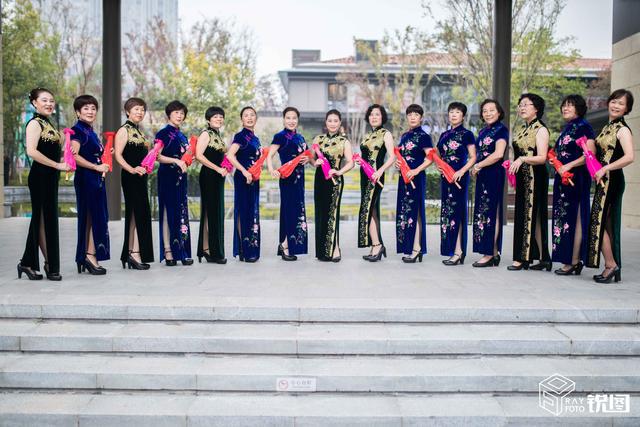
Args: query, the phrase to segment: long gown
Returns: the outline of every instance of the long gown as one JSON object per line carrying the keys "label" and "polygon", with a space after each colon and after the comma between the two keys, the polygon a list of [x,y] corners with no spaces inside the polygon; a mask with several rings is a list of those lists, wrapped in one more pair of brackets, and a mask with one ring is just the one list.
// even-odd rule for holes
{"label": "long gown", "polygon": [[[467,241],[467,206],[469,179],[469,174],[465,173],[458,183],[461,187],[460,189],[454,184],[449,184],[445,178],[441,176],[441,219],[440,223],[441,243],[441,256],[454,256],[458,235],[461,239],[462,256],[466,255]],[[468,146],[476,144],[473,133],[460,125],[441,134],[437,146],[440,157],[456,171],[464,167],[468,159]]]}
{"label": "long gown", "polygon": [[[505,172],[500,160],[491,165],[483,168],[477,173],[473,218],[473,252],[493,256],[494,252],[494,243],[498,253],[502,252],[502,231],[504,222],[502,205],[503,199]],[[508,128],[501,122],[496,122],[485,127],[480,131],[476,142],[477,162],[482,161],[496,151],[496,142],[501,139],[508,143],[509,139]],[[496,223],[500,224],[496,240]]]}
{"label": "long gown", "polygon": [[[121,181],[125,204],[125,220],[124,241],[120,260],[124,262],[128,259],[129,254],[130,226],[131,218],[134,217],[140,255],[142,263],[154,262],[152,235],[151,214],[148,191],[148,178],[147,174],[142,175],[132,174],[122,169],[121,174]],[[136,124],[127,120],[123,126],[127,132],[127,141],[122,153],[124,160],[132,167],[138,167],[148,152],[149,143]]]}
{"label": "long gown", "polygon": [[[191,258],[191,244],[187,193],[188,189],[187,173],[183,173],[177,165],[161,163],[158,169],[158,188],[160,251],[160,261],[165,260],[165,246],[163,228],[163,223],[166,219],[169,233],[169,245],[173,259],[180,260]],[[160,139],[163,143],[162,156],[180,159],[187,150],[189,145],[186,136],[177,128],[168,124],[156,134],[156,139]]]}
{"label": "long gown", "polygon": [[[569,184],[563,185],[561,176],[556,172],[554,182],[552,220],[552,261],[569,265],[573,263],[573,251],[578,215],[580,215],[582,239],[580,248],[579,259],[584,261],[586,257],[590,206],[590,195],[591,179],[585,164],[571,169],[573,185]],[[584,136],[588,139],[594,139],[595,135],[591,126],[582,118],[576,118],[566,124],[554,147],[558,160],[564,164],[571,162],[583,156],[583,151],[576,143],[577,139]]]}
{"label": "long gown", "polygon": [[[339,245],[340,206],[344,182],[344,176],[334,176],[335,185],[331,179],[326,180],[320,166],[317,166],[315,174],[314,185],[315,219],[315,235],[316,257],[322,260],[333,259],[335,250]],[[340,169],[340,164],[344,155],[345,145],[350,143],[345,136],[338,134],[333,135],[323,134],[314,138],[313,144],[318,144],[322,153],[330,164],[331,168],[336,170]]]}
{"label": "long gown", "polygon": [[[105,182],[102,173],[77,165],[74,180],[74,185],[76,194],[78,225],[78,238],[75,258],[77,263],[81,263],[86,259],[87,249],[87,226],[90,221],[95,250],[95,256],[98,261],[110,259],[110,249],[108,225],[108,214]],[[97,165],[102,163],[101,158],[104,148],[97,135],[89,124],[79,120],[71,129],[75,132],[71,138],[80,143],[79,155],[87,161]]]}
{"label": "long gown", "polygon": [[[426,176],[424,170],[413,178],[415,189],[409,184],[405,184],[401,175],[399,174],[397,197],[396,222],[397,253],[411,255],[413,250],[416,228],[419,222],[421,228],[420,239],[420,247],[422,255],[427,253],[426,232],[426,214],[425,210],[426,190]],[[398,147],[402,156],[407,162],[410,168],[413,169],[421,165],[425,159],[425,149],[433,147],[431,137],[419,126],[408,131],[402,135]]]}
{"label": "long gown", "polygon": [[[60,269],[59,235],[58,216],[58,193],[59,171],[43,164],[33,161],[29,174],[28,181],[31,201],[32,213],[25,249],[20,262],[22,266],[30,268],[35,271],[39,271],[39,246],[40,226],[43,225],[46,244],[47,260],[49,273],[58,273]],[[41,126],[41,132],[38,141],[37,150],[50,159],[56,162],[60,162],[61,152],[61,136],[51,123],[48,117],[35,113],[33,119]]]}
{"label": "long gown", "polygon": [[[617,266],[621,267],[621,251],[620,240],[622,205],[622,199],[625,187],[625,178],[622,168],[611,171],[603,177],[600,184],[596,185],[591,210],[588,239],[587,267],[598,268],[600,263],[600,255],[603,235],[606,227],[611,242],[612,250]],[[624,127],[630,128],[622,117],[608,123],[602,130],[596,139],[597,158],[603,166],[615,162],[625,154],[620,142],[617,137],[618,131]]]}
{"label": "long gown", "polygon": [[[260,257],[260,240],[261,234],[259,212],[259,203],[260,181],[253,181],[248,185],[246,179],[240,171],[236,170],[234,176],[234,232],[233,257],[239,256],[240,260],[251,259],[256,259]],[[251,131],[245,128],[235,135],[232,144],[236,144],[240,147],[236,154],[237,161],[246,169],[253,165],[260,156],[261,152],[259,138]]]}
{"label": "long gown", "polygon": [[[360,177],[361,199],[358,220],[358,247],[368,247],[372,245],[372,240],[369,234],[369,224],[375,219],[377,227],[378,241],[383,244],[380,227],[380,200],[382,187],[371,182],[364,172],[363,168],[360,168]],[[384,141],[384,137],[388,131],[384,128],[380,127],[367,134],[360,145],[361,156],[363,160],[368,162],[373,168],[377,170],[384,164],[387,151]],[[384,185],[384,173],[378,181]]]}
{"label": "long gown", "polygon": [[[548,173],[546,163],[533,166],[526,163],[522,164],[516,176],[515,214],[514,223],[513,260],[519,262],[530,262],[537,259],[544,261],[550,261],[548,246],[548,203],[547,199],[548,189]],[[522,127],[517,133],[513,141],[514,161],[521,156],[537,156],[536,138],[537,132],[545,126],[537,118],[530,123]],[[539,224],[541,237],[541,248],[539,248],[536,239],[536,228]]]}
{"label": "long gown", "polygon": [[[279,179],[280,195],[280,206],[279,243],[287,239],[288,251],[290,255],[308,254],[307,222],[305,204],[305,186],[304,165],[298,164],[293,173],[288,177]],[[284,164],[297,156],[308,148],[303,136],[295,131],[285,129],[274,135],[272,143],[279,146],[278,151],[281,163]]]}
{"label": "long gown", "polygon": [[[225,259],[224,244],[224,188],[225,178],[215,171],[203,165],[201,169],[199,178],[201,195],[201,207],[200,228],[198,240],[197,253],[199,257],[205,256],[204,243],[206,238],[210,256],[215,259]],[[209,136],[209,142],[204,152],[206,158],[217,166],[221,166],[226,150],[226,146],[218,131],[209,127],[205,130]],[[205,237],[205,223],[208,233]]]}

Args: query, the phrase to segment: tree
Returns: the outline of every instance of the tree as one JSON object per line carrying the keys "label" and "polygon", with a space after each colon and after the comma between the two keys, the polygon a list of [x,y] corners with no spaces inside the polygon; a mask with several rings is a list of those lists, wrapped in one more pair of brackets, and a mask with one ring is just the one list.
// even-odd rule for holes
{"label": "tree", "polygon": [[[576,69],[573,65],[579,56],[578,52],[570,47],[573,38],[556,38],[555,31],[559,15],[565,4],[565,0],[514,0],[512,18],[512,58],[511,105],[503,107],[511,112],[511,128],[518,120],[514,110],[519,95],[525,92],[536,92],[545,98],[547,105],[545,119],[551,127],[557,130],[562,122],[559,111],[559,104],[562,96],[571,93],[585,94],[586,84],[579,76],[567,77],[567,69]],[[442,20],[436,20],[436,39],[439,47],[450,54],[453,61],[461,70],[459,84],[466,87],[472,87],[474,92],[468,93],[467,102],[477,102],[487,97],[491,97],[492,79],[493,0],[461,0],[457,2],[442,2],[441,7],[448,11],[448,17]],[[423,8],[426,14],[435,19],[430,4],[423,0]]]}
{"label": "tree", "polygon": [[[427,52],[432,45],[428,36],[415,28],[409,26],[404,29],[386,33],[382,40],[372,45],[366,41],[356,40],[356,50],[362,58],[357,58],[355,68],[338,75],[337,79],[348,85],[351,98],[358,97],[370,104],[377,103],[385,106],[389,115],[391,128],[395,138],[399,137],[406,127],[405,109],[410,103],[421,101],[422,91],[432,77],[427,71]],[[364,136],[367,127],[360,107],[356,111],[348,111],[347,115],[350,137],[353,142],[359,142]]]}
{"label": "tree", "polygon": [[56,64],[56,81],[52,89],[55,93],[63,123],[68,124],[75,122],[75,113],[71,107],[74,98],[82,94],[93,94],[100,102],[102,95],[101,72],[101,61],[102,57],[101,48],[101,42],[98,38],[91,35],[87,15],[75,13],[74,6],[70,0],[62,0],[51,3],[51,8],[42,10],[42,17],[46,31],[50,36],[59,40],[58,48],[53,52]]}
{"label": "tree", "polygon": [[165,121],[164,106],[176,96],[171,96],[167,83],[166,77],[171,75],[179,68],[177,44],[170,38],[163,20],[157,17],[148,24],[146,31],[140,34],[127,33],[125,37],[127,41],[123,47],[124,68],[128,71],[126,75],[130,82],[125,98],[135,96],[144,99],[149,105],[148,117],[152,128],[155,132]]}
{"label": "tree", "polygon": [[56,79],[56,67],[54,57],[59,45],[59,39],[47,36],[38,12],[33,7],[29,0],[16,0],[4,2],[2,12],[3,29],[2,48],[3,76],[3,117],[4,155],[11,159],[9,174],[11,179],[15,173],[15,158],[18,154],[20,145],[25,142],[21,139],[16,138],[22,121],[21,116],[28,104],[28,95],[31,89],[38,86],[46,87],[54,90]]}
{"label": "tree", "polygon": [[216,105],[223,107],[226,113],[226,127],[232,129],[239,127],[239,110],[254,99],[255,79],[255,55],[252,35],[246,30],[233,30],[236,25],[232,22],[224,22],[216,18],[203,20],[194,24],[188,31],[189,36],[183,35],[180,43],[175,43],[167,38],[163,23],[159,20],[151,24],[148,33],[140,38],[128,34],[129,46],[125,48],[125,65],[134,80],[134,91],[130,94],[143,97],[152,108],[161,111],[165,104],[173,99],[178,99],[199,115],[191,116],[187,128],[200,129],[205,125],[202,114],[209,106]]}
{"label": "tree", "polygon": [[280,111],[287,107],[287,95],[277,74],[270,74],[260,77],[256,85],[255,106],[259,111]]}

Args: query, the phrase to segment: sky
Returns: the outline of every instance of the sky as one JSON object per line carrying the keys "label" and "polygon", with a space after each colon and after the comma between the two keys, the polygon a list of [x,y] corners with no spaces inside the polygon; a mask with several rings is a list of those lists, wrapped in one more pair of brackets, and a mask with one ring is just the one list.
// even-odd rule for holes
{"label": "sky", "polygon": [[[179,0],[179,16],[183,30],[200,19],[217,17],[234,22],[236,26],[243,26],[252,30],[257,44],[257,75],[271,74],[291,66],[291,49],[320,49],[323,60],[353,55],[353,38],[380,39],[386,30],[401,29],[409,25],[428,30],[433,27],[433,22],[424,16],[420,0],[321,0],[240,0],[216,2],[209,0]],[[567,4],[559,20],[558,37],[574,36],[575,40],[573,46],[579,50],[583,57],[611,58],[612,21],[612,0],[567,0]],[[437,14],[437,2],[433,0],[433,11]]]}

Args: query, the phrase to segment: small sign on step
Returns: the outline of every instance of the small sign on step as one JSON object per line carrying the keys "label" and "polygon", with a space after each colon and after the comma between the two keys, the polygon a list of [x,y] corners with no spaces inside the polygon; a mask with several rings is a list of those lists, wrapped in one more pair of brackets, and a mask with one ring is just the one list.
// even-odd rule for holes
{"label": "small sign on step", "polygon": [[281,392],[316,392],[316,377],[284,377],[282,378],[277,378],[276,383],[276,391]]}

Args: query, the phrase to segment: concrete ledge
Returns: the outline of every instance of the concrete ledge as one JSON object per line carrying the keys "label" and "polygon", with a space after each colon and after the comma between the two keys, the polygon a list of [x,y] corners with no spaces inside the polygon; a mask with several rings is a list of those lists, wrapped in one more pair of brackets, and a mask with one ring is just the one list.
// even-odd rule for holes
{"label": "concrete ledge", "polygon": [[356,426],[459,425],[490,426],[502,425],[615,426],[637,425],[640,420],[640,412],[633,403],[639,398],[633,395],[630,414],[586,414],[555,416],[538,407],[538,396],[443,395],[399,396],[297,396],[230,394],[216,394],[204,396],[192,396],[129,394],[95,395],[75,394],[55,395],[19,393],[1,394],[0,403],[0,424],[16,426],[31,426],[35,423],[63,426],[117,425],[156,426],[225,426],[233,425],[280,426],[316,426],[323,425]]}
{"label": "concrete ledge", "polygon": [[389,393],[406,392],[437,393],[446,392],[537,393],[539,382],[554,373],[561,373],[576,382],[576,392],[640,392],[640,357],[592,358],[578,358],[530,356],[513,357],[437,358],[376,357],[308,358],[256,356],[199,357],[165,356],[123,357],[119,356],[59,354],[2,354],[0,358],[0,388],[51,390],[75,389],[96,390],[155,390],[225,392],[275,392],[277,378],[294,376],[317,379],[317,392],[369,392]]}

